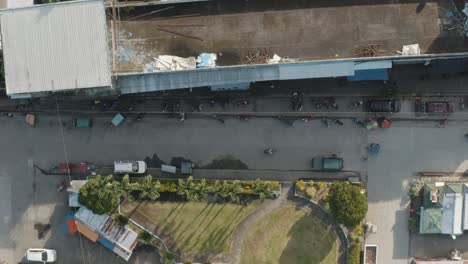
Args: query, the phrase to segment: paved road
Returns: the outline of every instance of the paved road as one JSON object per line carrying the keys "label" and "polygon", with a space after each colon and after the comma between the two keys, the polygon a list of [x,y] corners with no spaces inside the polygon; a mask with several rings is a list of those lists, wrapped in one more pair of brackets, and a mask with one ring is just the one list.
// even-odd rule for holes
{"label": "paved road", "polygon": [[[117,159],[142,159],[155,153],[166,162],[176,156],[186,157],[201,165],[209,164],[213,159],[228,155],[241,160],[253,169],[287,170],[293,168],[299,170],[309,170],[311,156],[335,154],[344,158],[346,170],[366,172],[369,165],[368,181],[369,191],[369,220],[377,224],[379,230],[377,235],[369,238],[369,243],[379,244],[379,262],[403,263],[408,255],[408,236],[406,232],[406,215],[404,199],[406,179],[415,171],[430,170],[453,170],[466,159],[464,134],[468,127],[466,121],[450,122],[447,128],[435,128],[435,124],[406,121],[395,122],[393,129],[368,132],[346,119],[343,127],[325,128],[319,121],[299,122],[291,128],[274,119],[256,119],[246,122],[233,119],[222,124],[214,120],[188,120],[182,125],[172,119],[148,118],[139,122],[128,121],[116,128],[107,127],[106,119],[97,118],[94,127],[89,129],[64,128],[63,134],[65,145],[62,144],[62,136],[56,117],[39,115],[37,126],[33,128],[26,125],[20,116],[12,118],[0,117],[3,150],[0,154],[1,209],[2,217],[0,224],[0,255],[11,262],[19,261],[27,248],[47,246],[57,248],[63,263],[83,263],[81,252],[85,252],[85,263],[109,263],[122,261],[102,247],[83,239],[81,250],[79,238],[64,235],[61,230],[62,219],[66,212],[66,194],[56,192],[55,185],[61,181],[62,176],[46,176],[34,174],[33,163],[45,168],[65,160],[64,148],[70,161],[93,161],[100,164],[108,164]],[[376,140],[383,146],[382,153],[366,162],[361,161],[365,145]],[[33,226],[35,222],[52,223],[52,232],[41,240],[37,239]],[[132,261],[136,263],[152,263],[147,258],[154,258],[154,254],[136,254]],[[265,156],[262,150],[269,147],[278,149],[274,156]],[[62,116],[62,120],[70,120],[71,116]]]}
{"label": "paved road", "polygon": [[[368,161],[368,191],[369,207],[368,220],[377,225],[377,234],[370,236],[366,243],[379,245],[379,263],[400,263],[407,263],[409,247],[407,227],[408,217],[408,205],[407,186],[409,178],[416,172],[423,171],[464,171],[466,167],[466,162],[468,155],[466,151],[467,143],[463,135],[468,128],[467,123],[460,123],[445,128],[423,127],[415,125],[402,124],[387,131],[378,131],[369,134],[368,142],[379,142],[383,147],[381,153],[375,159]],[[414,241],[416,243],[424,243],[419,245],[412,245],[418,249],[410,253],[420,256],[441,256],[441,249],[434,251],[429,247],[424,249],[423,245],[433,244],[431,235]],[[456,248],[455,243],[450,244]]]}
{"label": "paved road", "polygon": [[[366,131],[347,121],[343,127],[326,128],[318,122],[300,122],[293,127],[289,127],[274,119],[261,119],[244,122],[237,120],[228,120],[224,125],[212,120],[188,120],[182,125],[172,119],[155,119],[151,118],[135,123],[130,120],[117,128],[109,128],[105,119],[96,118],[94,127],[90,129],[75,129],[64,128],[64,146],[57,116],[38,116],[37,126],[33,128],[24,123],[23,117],[17,116],[10,118],[0,115],[0,130],[2,151],[0,155],[1,208],[2,218],[0,222],[0,256],[13,263],[19,261],[28,247],[52,247],[58,250],[60,263],[83,263],[82,251],[85,256],[85,263],[124,263],[101,246],[90,242],[86,239],[82,240],[83,250],[81,250],[79,238],[63,234],[61,224],[67,210],[65,193],[57,193],[56,186],[64,176],[44,176],[39,173],[34,174],[33,163],[44,168],[65,160],[64,148],[70,161],[93,161],[100,164],[111,164],[113,160],[126,159],[142,159],[155,153],[166,162],[170,162],[172,157],[181,156],[189,158],[201,165],[209,164],[213,159],[228,155],[240,159],[253,169],[271,169],[286,170],[292,168],[299,170],[306,170],[310,168],[310,158],[316,155],[329,155],[335,153],[345,159],[345,170],[363,171],[365,167],[360,155],[366,142]],[[33,227],[36,222],[52,223],[52,230],[45,238],[39,240]],[[134,263],[157,263],[153,254],[135,254]],[[277,153],[272,156],[264,155],[263,150],[269,147],[277,149]],[[62,116],[63,120],[68,120],[72,117]]]}

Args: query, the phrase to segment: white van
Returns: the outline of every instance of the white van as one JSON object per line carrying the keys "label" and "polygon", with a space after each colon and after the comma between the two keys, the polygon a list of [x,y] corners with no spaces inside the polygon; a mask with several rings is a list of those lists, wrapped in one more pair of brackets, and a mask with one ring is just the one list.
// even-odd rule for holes
{"label": "white van", "polygon": [[147,168],[146,163],[143,161],[115,161],[114,164],[114,173],[117,174],[142,174],[146,172]]}
{"label": "white van", "polygon": [[31,248],[29,249],[28,249],[25,255],[26,260],[31,262],[52,263],[56,261],[57,259],[57,254],[55,250],[51,249]]}

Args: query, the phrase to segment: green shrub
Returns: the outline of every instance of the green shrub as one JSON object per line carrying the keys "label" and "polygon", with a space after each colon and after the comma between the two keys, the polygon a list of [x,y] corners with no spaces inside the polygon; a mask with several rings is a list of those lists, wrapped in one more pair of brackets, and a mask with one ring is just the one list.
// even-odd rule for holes
{"label": "green shrub", "polygon": [[297,189],[302,191],[303,189],[304,191],[305,185],[305,184],[303,180],[300,180],[296,182],[296,187]]}
{"label": "green shrub", "polygon": [[358,185],[353,185],[346,182],[334,182],[331,186],[327,200],[329,204],[332,215],[341,223],[350,228],[355,226],[359,224],[364,218],[367,212],[368,205],[367,204],[367,198],[361,191],[361,187]]}
{"label": "green shrub", "polygon": [[123,215],[120,215],[120,214],[116,216],[114,220],[115,220],[115,221],[118,225],[123,226],[127,225],[129,221],[129,218]]}
{"label": "green shrub", "polygon": [[409,232],[414,233],[418,233],[419,231],[419,223],[418,219],[414,217],[410,217],[408,221],[408,228]]}
{"label": "green shrub", "polygon": [[364,240],[363,234],[364,230],[362,225],[357,225],[349,234],[349,238],[351,243],[361,244]]}
{"label": "green shrub", "polygon": [[148,244],[150,243],[152,238],[151,234],[149,234],[149,233],[145,231],[141,231],[138,235],[139,242],[143,244]]}
{"label": "green shrub", "polygon": [[360,264],[360,256],[361,248],[360,244],[353,244],[349,249],[349,253],[348,264]]}
{"label": "green shrub", "polygon": [[159,190],[161,193],[166,192],[174,193],[177,192],[177,182],[175,181],[161,181]]}

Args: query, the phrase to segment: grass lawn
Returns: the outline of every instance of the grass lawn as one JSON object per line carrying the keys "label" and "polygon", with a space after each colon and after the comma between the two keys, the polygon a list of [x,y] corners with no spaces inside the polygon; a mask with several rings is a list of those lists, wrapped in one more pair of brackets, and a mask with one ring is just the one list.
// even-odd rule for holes
{"label": "grass lawn", "polygon": [[279,263],[284,264],[288,263],[303,264],[319,263],[324,264],[335,264],[337,261],[337,238],[335,234],[330,231],[330,227],[317,218],[310,214],[310,209],[306,208],[296,208],[292,206],[288,206],[271,213],[264,218],[258,221],[251,229],[244,241],[241,263],[245,264],[256,263],[267,263],[272,264]]}
{"label": "grass lawn", "polygon": [[[258,202],[247,205],[239,205],[230,203],[220,204],[201,202],[155,202],[153,203],[142,203],[138,208],[136,212],[132,214],[131,218],[158,234],[168,243],[172,250],[177,250],[185,256],[198,257],[211,260],[218,259],[217,256],[230,253],[233,232],[237,226],[242,220],[256,209],[259,204]],[[137,205],[137,203],[125,203],[121,208],[122,212],[128,215]]]}

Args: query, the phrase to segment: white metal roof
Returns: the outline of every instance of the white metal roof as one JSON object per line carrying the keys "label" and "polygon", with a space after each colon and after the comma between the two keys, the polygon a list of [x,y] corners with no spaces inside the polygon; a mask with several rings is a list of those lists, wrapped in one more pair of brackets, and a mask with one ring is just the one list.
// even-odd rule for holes
{"label": "white metal roof", "polygon": [[468,193],[465,193],[464,196],[464,208],[463,212],[464,216],[463,227],[464,230],[468,230]]}
{"label": "white metal roof", "polygon": [[442,224],[442,233],[445,234],[458,235],[463,233],[462,228],[462,221],[463,215],[462,217],[463,205],[463,198],[462,194],[456,193],[446,193],[444,199],[443,207]]}
{"label": "white metal roof", "polygon": [[0,8],[15,8],[20,7],[33,6],[34,4],[34,0],[0,0]]}
{"label": "white metal roof", "polygon": [[5,74],[7,94],[12,94],[51,91],[111,86],[111,74],[109,61],[106,26],[105,7],[103,1],[76,1],[42,5],[38,5],[31,7],[3,10],[0,14],[0,21],[2,45],[4,54]]}
{"label": "white metal roof", "polygon": [[109,216],[105,214],[101,215],[94,214],[93,212],[84,206],[81,206],[79,210],[76,212],[75,217],[83,223],[84,223],[95,231],[100,232],[102,228],[105,223],[109,218]]}

